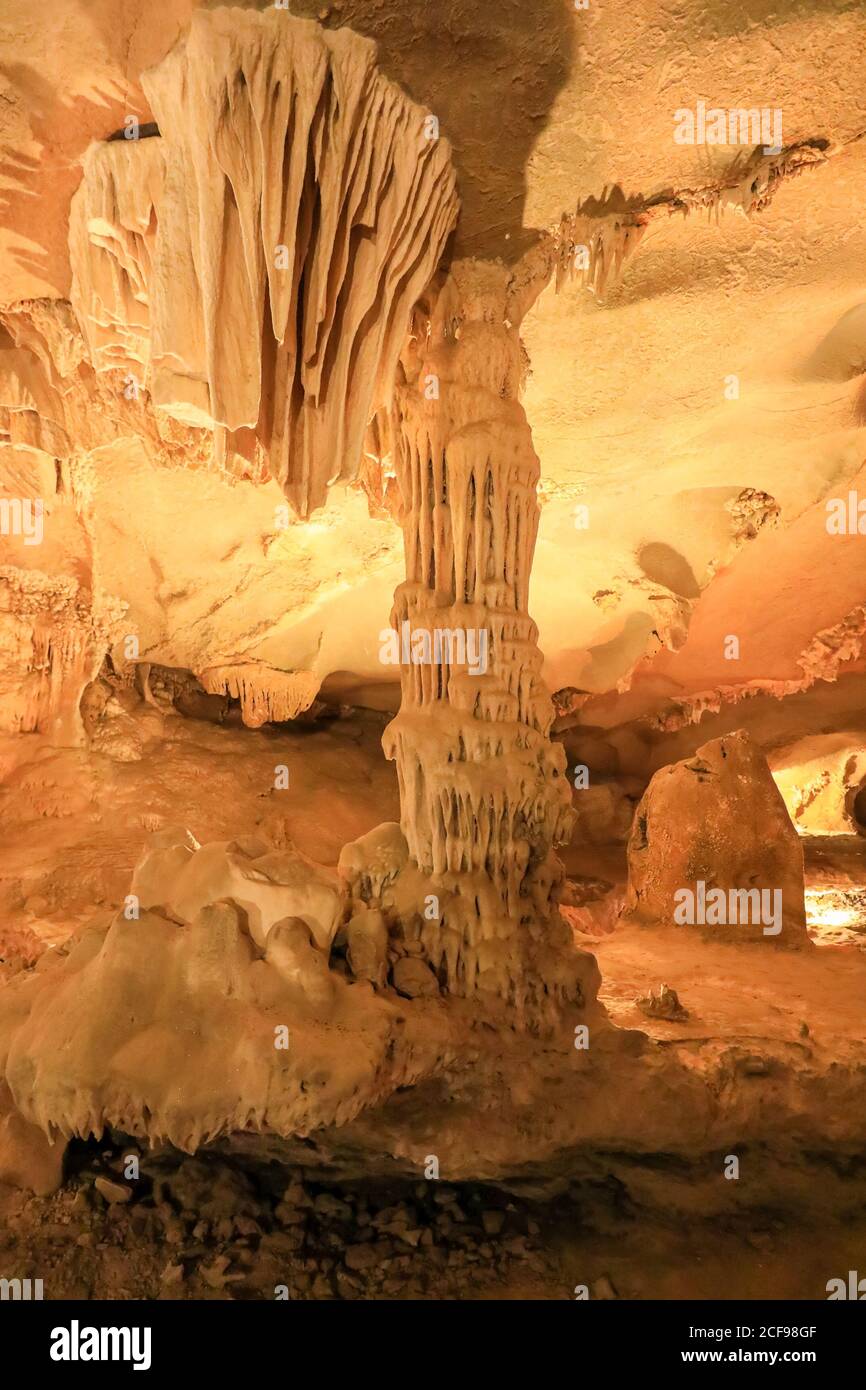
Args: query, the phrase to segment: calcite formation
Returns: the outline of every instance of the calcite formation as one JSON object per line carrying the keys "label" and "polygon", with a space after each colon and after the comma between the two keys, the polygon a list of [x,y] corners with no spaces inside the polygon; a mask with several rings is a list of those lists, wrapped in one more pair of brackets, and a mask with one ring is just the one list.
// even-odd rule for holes
{"label": "calcite formation", "polygon": [[842,731],[830,734],[812,734],[775,750],[768,756],[773,775],[794,824],[801,833],[823,835],[866,834],[866,751],[863,736],[854,731]]}
{"label": "calcite formation", "polygon": [[5,653],[4,670],[0,680],[0,733],[43,733],[62,744],[84,743],[84,733],[79,708],[83,692],[99,671],[108,641],[122,616],[119,606],[94,604],[92,596],[75,579],[9,566],[0,566],[0,649]]}
{"label": "calcite formation", "polygon": [[[327,957],[318,950],[304,921],[290,916],[271,924],[264,950],[257,947],[248,930],[245,913],[231,900],[206,903],[185,925],[161,910],[143,911],[133,920],[121,913],[91,925],[66,952],[54,953],[49,971],[18,976],[6,987],[0,1037],[5,1073],[17,1111],[50,1135],[99,1134],[107,1124],[155,1140],[161,1137],[190,1152],[219,1133],[267,1128],[284,1133],[347,1119],[377,1095],[376,1071],[383,1059],[389,1031],[388,1011],[373,1008],[328,972]],[[353,1063],[342,1041],[345,1028],[352,1028],[357,1044]]]}
{"label": "calcite formation", "polygon": [[802,845],[761,750],[743,731],[703,744],[693,757],[657,771],[637,808],[628,845],[629,886],[623,913],[640,924],[683,928],[734,943],[764,941],[791,948],[809,944],[806,934]]}
{"label": "calcite formation", "polygon": [[96,369],[118,370],[145,386],[156,407],[189,426],[213,431],[218,456],[263,458],[302,517],[324,504],[329,484],[355,477],[369,418],[387,402],[409,312],[436,270],[458,208],[448,145],[431,119],[376,68],[374,45],[346,29],[330,31],[272,8],[262,13],[233,10],[194,13],[188,34],[142,81],[159,127],[159,137],[106,142],[89,150],[71,221],[72,299]]}
{"label": "calcite formation", "polygon": [[[581,998],[581,962],[554,907],[561,872],[551,848],[567,839],[572,821],[564,752],[548,739],[554,711],[542,678],[536,628],[528,612],[528,583],[538,524],[538,461],[518,395],[523,367],[517,325],[509,319],[511,280],[505,268],[478,262],[456,263],[426,317],[420,312],[402,367],[392,420],[393,461],[401,498],[407,578],[396,592],[391,626],[408,637],[413,659],[401,663],[402,707],[384,736],[385,752],[396,761],[410,871],[392,891],[403,917],[412,914],[428,961],[450,992],[470,996],[479,991],[507,999],[522,1019],[563,998]],[[453,650],[436,654],[436,635],[445,634]]]}
{"label": "calcite formation", "polygon": [[302,921],[326,959],[344,908],[336,878],[295,851],[278,851],[252,837],[236,842],[213,842],[201,847],[188,832],[167,830],[152,835],[150,848],[137,867],[132,880],[131,892],[135,908],[162,907],[188,922],[210,904],[229,899],[243,912],[249,934],[257,945],[264,949],[273,925],[289,918]]}
{"label": "calcite formation", "polygon": [[29,1189],[39,1194],[53,1193],[62,1183],[65,1143],[51,1142],[42,1130],[23,1117],[12,1101],[8,1086],[4,1082],[0,1084],[0,1182]]}
{"label": "calcite formation", "polygon": [[[281,1134],[345,1120],[405,1081],[436,1069],[451,1021],[412,1041],[394,999],[439,1010],[440,991],[485,1001],[519,1027],[556,1027],[562,1003],[593,1004],[598,979],[592,961],[575,950],[556,903],[562,872],[551,847],[567,838],[571,821],[563,752],[548,739],[552,716],[527,595],[538,520],[538,461],[518,397],[524,366],[517,328],[520,299],[504,266],[459,262],[409,317],[433,279],[458,209],[448,147],[416,106],[378,72],[371,44],[278,13],[196,14],[188,34],[144,81],[159,133],[91,147],[71,217],[72,304],[96,375],[122,374],[126,397],[212,439],[214,459],[238,453],[275,477],[300,517],[322,504],[331,483],[356,476],[370,417],[388,415],[408,575],[395,596],[394,628],[426,639],[427,660],[401,670],[403,705],[385,738],[398,769],[403,818],[343,852],[342,882],[293,851],[277,851],[251,837],[200,845],[186,831],[160,830],[137,867],[122,912],[94,922],[41,975],[14,983],[0,1026],[0,1045],[11,1094],[22,1115],[50,1132],[87,1134],[109,1124],[191,1148],[223,1132],[267,1128]],[[240,660],[199,670],[204,692],[239,699],[248,726],[295,717],[316,697],[316,679]],[[346,1069],[341,1035],[351,1029],[359,1044],[358,1062]],[[268,1034],[293,1033],[288,1064]],[[139,689],[151,705],[150,662],[144,661]]]}
{"label": "calcite formation", "polygon": [[[866,161],[864,85],[839,80],[866,33],[852,6],[787,6],[767,24],[646,0],[636,6],[449,4],[442,13],[404,0],[304,0],[221,9],[209,0],[166,0],[150,9],[65,0],[49,77],[26,0],[6,0],[0,41],[14,57],[0,78],[0,936],[0,1179],[48,1193],[94,1158],[93,1208],[76,1198],[76,1223],[114,1222],[113,1238],[179,1244],[163,1282],[225,1294],[255,1266],[256,1288],[343,1295],[407,1293],[408,1251],[428,1296],[466,1227],[486,1234],[466,1258],[501,1271],[497,1240],[526,1256],[524,1204],[566,1188],[641,1228],[636,1205],[682,1193],[683,1212],[761,1215],[809,1200],[829,1171],[853,1211],[864,1135],[866,529],[864,234],[850,203]],[[773,148],[690,149],[673,133],[697,86],[744,102],[778,81]],[[580,1274],[594,1299],[641,1291],[613,1268]],[[117,1273],[111,1247],[68,1237],[73,1259]],[[13,1238],[42,1209],[0,1190]],[[232,1213],[221,1196],[262,1180],[270,1200]],[[464,1179],[510,1186],[493,1200],[448,1189]],[[395,1176],[415,1189],[404,1211],[383,1206]],[[140,1178],[109,1166],[128,1144],[142,1162]],[[644,52],[649,31],[664,33],[663,76]],[[725,1183],[720,1158],[741,1152],[744,1182]],[[365,1189],[347,1201],[330,1193],[339,1175]],[[308,1224],[328,1216],[321,1262]],[[554,1279],[572,1264],[567,1221]],[[303,1165],[302,1181],[277,1181],[285,1163]],[[62,1197],[41,1236],[54,1242]]]}
{"label": "calcite formation", "polygon": [[287,721],[295,718],[308,709],[315,699],[320,683],[312,672],[285,672],[267,668],[255,663],[240,662],[206,669],[200,673],[201,683],[205,691],[211,694],[224,694],[240,701],[243,720],[248,727],[257,728],[267,723]]}
{"label": "calcite formation", "polygon": [[[71,304],[65,300],[29,300],[0,308],[0,440],[56,459],[80,507],[85,507],[92,491],[88,454],[120,438],[140,438],[161,462],[178,467],[226,466],[207,430],[190,428],[165,412],[154,411],[149,394],[143,389],[143,372],[131,346],[124,357],[99,356],[96,343],[89,344]],[[238,472],[251,476],[250,464],[242,459]],[[90,361],[90,350],[95,352],[96,362]]]}

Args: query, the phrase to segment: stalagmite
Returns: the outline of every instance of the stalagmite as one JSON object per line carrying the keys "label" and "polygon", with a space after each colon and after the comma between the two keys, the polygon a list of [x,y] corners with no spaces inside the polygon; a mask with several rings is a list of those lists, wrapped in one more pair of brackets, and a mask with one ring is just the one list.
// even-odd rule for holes
{"label": "stalagmite", "polygon": [[628,846],[629,882],[624,914],[644,926],[676,927],[732,942],[766,942],[777,947],[800,948],[808,945],[804,904],[803,848],[760,748],[742,730],[700,746],[694,756],[657,771],[636,811]]}

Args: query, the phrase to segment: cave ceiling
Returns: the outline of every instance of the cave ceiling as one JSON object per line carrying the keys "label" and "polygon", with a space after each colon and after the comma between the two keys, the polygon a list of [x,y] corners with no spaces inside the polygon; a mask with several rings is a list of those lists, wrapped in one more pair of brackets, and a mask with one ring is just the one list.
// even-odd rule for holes
{"label": "cave ceiling", "polygon": [[[866,12],[859,4],[657,3],[577,8],[563,0],[422,6],[403,0],[353,0],[326,6],[296,2],[292,12],[373,38],[383,72],[436,116],[452,149],[462,210],[448,256],[500,259],[519,276],[548,234],[580,209],[585,230],[619,219],[643,227],[640,242],[602,285],[560,274],[536,297],[521,325],[528,361],[523,399],[541,466],[541,521],[530,595],[548,682],[565,714],[590,723],[674,730],[695,716],[765,692],[853,709],[859,701],[866,562],[854,536],[840,543],[826,533],[826,499],[862,487],[866,384],[866,306],[861,285],[866,236],[856,212],[866,173]],[[55,0],[52,26],[40,22],[28,0],[5,0],[0,19],[6,62],[0,75],[0,302],[4,307],[2,406],[39,417],[39,428],[7,431],[0,455],[4,479],[38,489],[57,467],[60,475],[46,547],[0,536],[0,563],[14,571],[16,588],[74,592],[115,654],[124,625],[137,633],[144,659],[203,675],[241,664],[267,681],[298,671],[342,699],[395,709],[399,692],[378,652],[403,564],[400,534],[386,503],[387,462],[367,443],[360,483],[335,485],[308,521],[277,524],[284,493],[266,470],[225,468],[179,428],[139,428],[137,413],[102,384],[96,400],[57,402],[50,382],[21,379],[21,344],[48,315],[55,324],[73,292],[69,224],[86,151],[136,119],[154,120],[141,74],[166,57],[198,7],[183,0],[157,0],[145,7],[113,0]],[[750,165],[742,149],[674,141],[674,111],[698,100],[724,108],[760,105],[783,112],[783,166]],[[77,425],[71,461],[58,440],[64,409]],[[9,690],[4,727],[21,727],[22,698]],[[736,664],[724,656],[729,634],[740,641]]]}

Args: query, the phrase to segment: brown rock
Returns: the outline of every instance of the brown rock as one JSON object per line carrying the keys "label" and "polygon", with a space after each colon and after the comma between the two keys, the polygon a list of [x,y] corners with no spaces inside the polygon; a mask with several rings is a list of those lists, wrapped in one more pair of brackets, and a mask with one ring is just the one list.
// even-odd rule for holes
{"label": "brown rock", "polygon": [[227,1271],[231,1260],[225,1256],[218,1256],[211,1264],[201,1266],[199,1272],[201,1277],[208,1286],[214,1289],[222,1289],[227,1279]]}
{"label": "brown rock", "polygon": [[4,1084],[0,1088],[0,1181],[28,1189],[41,1196],[46,1196],[58,1190],[62,1183],[63,1161],[66,1147],[65,1143],[58,1142],[52,1145],[42,1131],[23,1117],[14,1107],[8,1088]]}
{"label": "brown rock", "polygon": [[382,1255],[378,1244],[352,1244],[345,1249],[345,1265],[351,1270],[360,1271],[372,1268],[380,1262]]}
{"label": "brown rock", "polygon": [[357,914],[350,920],[345,929],[348,949],[347,955],[350,968],[355,978],[368,980],[375,984],[383,984],[386,977],[388,946],[388,932],[383,913],[378,910],[370,909]]}
{"label": "brown rock", "polygon": [[636,999],[636,1005],[648,1017],[664,1019],[670,1021],[684,1021],[688,1019],[690,1013],[681,1005],[676,991],[662,983],[657,992],[650,991],[647,995]]}
{"label": "brown rock", "polygon": [[590,1289],[591,1295],[594,1299],[607,1301],[617,1299],[618,1295],[608,1276],[603,1275],[591,1285]]}
{"label": "brown rock", "polygon": [[126,1184],[100,1176],[96,1178],[94,1186],[108,1204],[123,1204],[129,1202],[132,1195],[132,1189]]}
{"label": "brown rock", "polygon": [[403,957],[394,964],[392,974],[393,983],[396,990],[409,998],[434,996],[439,993],[438,984],[431,968],[425,961],[411,957]]}
{"label": "brown rock", "polygon": [[484,1210],[481,1215],[482,1225],[486,1234],[495,1236],[501,1233],[505,1223],[505,1212],[496,1210]]}
{"label": "brown rock", "polygon": [[624,912],[638,921],[654,925],[682,925],[732,942],[764,941],[783,946],[806,945],[802,846],[762,752],[743,731],[704,744],[693,757],[656,772],[636,811],[628,846],[629,886]]}
{"label": "brown rock", "polygon": [[351,1221],[353,1216],[352,1206],[329,1193],[320,1193],[315,1197],[313,1207],[318,1216],[334,1220]]}

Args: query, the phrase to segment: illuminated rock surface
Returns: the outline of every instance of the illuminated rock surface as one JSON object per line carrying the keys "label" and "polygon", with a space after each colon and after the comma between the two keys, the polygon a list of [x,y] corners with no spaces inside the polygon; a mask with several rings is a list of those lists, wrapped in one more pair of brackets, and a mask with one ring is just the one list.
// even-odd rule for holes
{"label": "illuminated rock surface", "polygon": [[787,947],[806,942],[802,845],[760,749],[742,732],[702,745],[693,757],[657,772],[637,808],[628,843],[629,889],[624,911],[640,922],[679,926],[718,936],[730,942],[768,940]]}
{"label": "illuminated rock surface", "polygon": [[[696,4],[574,8],[562,0],[434,7],[364,0],[236,7],[162,0],[141,10],[106,0],[59,0],[39,22],[28,0],[6,0],[0,22],[0,701],[0,1209],[28,1259],[53,1223],[70,1229],[58,1293],[270,1298],[282,1269],[295,1297],[567,1296],[586,1278],[596,1296],[822,1296],[827,1277],[856,1264],[866,1061],[862,1027],[866,928],[866,514],[866,321],[862,301],[866,15],[851,7],[783,5],[767,20]],[[782,148],[678,143],[673,114],[703,96],[725,109],[770,104],[783,120]],[[728,895],[781,894],[781,920],[710,921],[707,892]],[[112,1273],[101,1236],[108,1217],[141,1263]],[[761,1154],[740,1183],[723,1182],[721,1154]],[[702,1232],[700,1249],[672,1251],[672,1227]],[[395,1183],[379,1200],[350,1187]],[[744,1260],[738,1219],[758,1242]]]}

